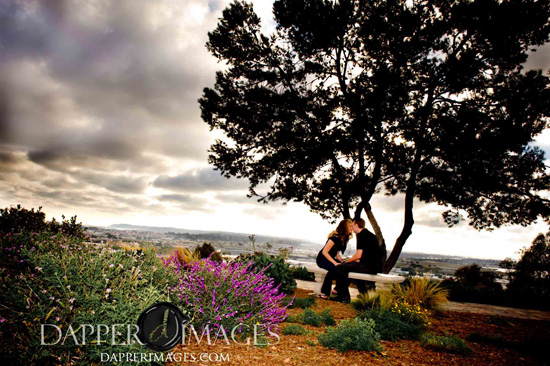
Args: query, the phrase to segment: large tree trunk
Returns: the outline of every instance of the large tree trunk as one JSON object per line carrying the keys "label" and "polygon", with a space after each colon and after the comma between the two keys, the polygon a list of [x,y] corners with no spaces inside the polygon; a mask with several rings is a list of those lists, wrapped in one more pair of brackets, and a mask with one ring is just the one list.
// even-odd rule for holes
{"label": "large tree trunk", "polygon": [[415,141],[416,150],[409,177],[407,182],[407,186],[405,196],[405,203],[404,222],[401,234],[397,238],[391,253],[384,266],[384,273],[389,273],[396,263],[408,238],[412,233],[412,228],[414,224],[413,211],[413,203],[416,187],[416,181],[421,165],[423,149],[423,141],[424,135],[430,114],[433,107],[434,94],[435,90],[435,84],[431,84],[428,89],[427,94],[427,100],[422,112],[422,118]]}
{"label": "large tree trunk", "polygon": [[416,178],[420,167],[421,155],[417,150],[411,171],[410,176],[407,183],[407,187],[405,197],[404,222],[402,231],[396,241],[390,255],[387,259],[383,271],[385,273],[389,273],[396,263],[408,238],[409,238],[412,233],[412,228],[414,224],[413,211],[413,203],[416,185]]}
{"label": "large tree trunk", "polygon": [[412,228],[414,224],[412,205],[413,198],[406,197],[405,210],[405,216],[403,228],[401,233],[398,238],[397,238],[391,253],[389,257],[388,257],[384,266],[383,273],[389,273],[396,263],[408,238],[409,238],[412,233]]}
{"label": "large tree trunk", "polygon": [[377,236],[378,241],[380,247],[384,244],[384,238],[380,227],[372,211],[371,204],[367,202],[363,204],[363,206],[364,210],[376,236]]}

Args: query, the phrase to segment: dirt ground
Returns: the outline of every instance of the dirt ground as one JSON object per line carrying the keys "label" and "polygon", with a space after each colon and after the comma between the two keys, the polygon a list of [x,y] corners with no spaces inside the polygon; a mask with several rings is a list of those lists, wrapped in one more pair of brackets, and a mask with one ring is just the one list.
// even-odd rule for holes
{"label": "dirt ground", "polygon": [[[450,365],[486,366],[491,365],[549,365],[548,360],[537,360],[513,350],[497,346],[467,342],[474,352],[470,356],[464,356],[434,351],[421,346],[419,341],[403,340],[392,342],[382,341],[383,352],[366,352],[350,351],[343,353],[320,346],[316,337],[326,328],[304,325],[310,334],[303,336],[282,335],[278,344],[260,348],[249,346],[222,343],[210,346],[204,344],[180,345],[171,351],[183,355],[186,359],[172,365],[191,363],[198,365],[220,364],[225,365],[307,365],[324,366],[343,365],[347,366],[362,365],[431,365],[435,366]],[[470,334],[476,332],[501,337],[509,341],[520,341],[533,337],[550,339],[550,321],[544,320],[524,319],[482,314],[451,311],[447,310],[435,315],[427,332],[442,334],[456,335],[463,339]],[[318,299],[312,310],[319,311],[329,307],[336,321],[355,317],[355,312],[349,305]],[[307,297],[312,293],[308,290],[296,289],[296,297]],[[289,309],[291,315],[302,312],[302,309]]]}

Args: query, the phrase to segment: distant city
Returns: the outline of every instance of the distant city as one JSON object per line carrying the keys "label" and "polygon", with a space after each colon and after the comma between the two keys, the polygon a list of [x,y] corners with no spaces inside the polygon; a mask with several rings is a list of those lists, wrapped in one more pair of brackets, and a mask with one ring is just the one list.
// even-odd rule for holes
{"label": "distant city", "polygon": [[[143,245],[152,245],[161,255],[168,255],[175,250],[181,247],[193,248],[205,242],[210,243],[225,256],[233,257],[245,253],[251,253],[253,249],[252,239],[255,243],[256,250],[270,254],[278,254],[280,250],[293,248],[288,261],[292,264],[297,265],[314,263],[320,247],[319,243],[308,242],[301,239],[256,235],[241,233],[192,230],[168,227],[139,226],[124,224],[116,224],[109,227],[88,227],[87,231],[90,236],[90,240],[96,242],[112,240]],[[403,252],[391,273],[402,275],[423,275],[438,279],[442,279],[452,276],[459,267],[475,263],[479,265],[486,270],[501,272],[498,266],[501,260],[485,259],[412,252]]]}

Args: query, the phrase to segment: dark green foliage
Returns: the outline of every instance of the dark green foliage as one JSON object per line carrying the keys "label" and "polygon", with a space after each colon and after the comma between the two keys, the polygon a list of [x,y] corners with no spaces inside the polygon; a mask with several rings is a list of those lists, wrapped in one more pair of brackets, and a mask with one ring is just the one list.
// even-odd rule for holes
{"label": "dark green foliage", "polygon": [[363,351],[381,351],[382,347],[379,341],[381,336],[374,330],[375,325],[373,320],[363,320],[356,318],[352,320],[345,320],[337,327],[332,327],[328,328],[326,333],[323,333],[318,336],[319,343],[324,346],[329,348],[336,349],[342,352],[350,350]]}
{"label": "dark green foliage", "polygon": [[461,267],[456,270],[454,275],[455,279],[448,279],[442,282],[442,286],[449,289],[449,299],[452,301],[475,302],[480,303],[501,304],[506,302],[505,294],[501,285],[496,282],[496,274],[491,271],[482,271],[481,267],[475,263],[470,265]]}
{"label": "dark green foliage", "polygon": [[264,273],[271,278],[273,278],[276,285],[280,285],[280,291],[287,294],[293,293],[296,288],[296,280],[291,276],[290,265],[280,256],[275,256],[257,252],[253,255],[248,254],[244,255],[242,254],[235,258],[235,261],[245,261],[243,262],[253,261],[254,268],[259,269],[266,268]]}
{"label": "dark green foliage", "polygon": [[335,321],[331,313],[329,308],[323,310],[320,315],[321,316],[321,320],[325,325],[330,326],[334,325],[335,323]]}
{"label": "dark green foliage", "polygon": [[309,332],[306,329],[301,326],[297,324],[292,324],[285,326],[282,330],[282,334],[285,335],[305,335]]}
{"label": "dark green foliage", "polygon": [[312,347],[315,347],[316,345],[316,343],[314,341],[307,339],[306,338],[305,343]]}
{"label": "dark green foliage", "polygon": [[0,233],[6,234],[7,233],[19,233],[22,231],[33,232],[38,233],[44,231],[47,227],[45,219],[45,213],[41,211],[42,206],[35,211],[33,207],[30,211],[18,205],[15,207],[11,207],[3,209],[0,209]]}
{"label": "dark green foliage", "polygon": [[394,341],[400,339],[418,339],[423,330],[423,327],[402,321],[398,316],[384,309],[377,310],[370,310],[362,313],[357,317],[360,319],[372,319],[375,323],[375,330],[379,333],[382,340]]}
{"label": "dark green foliage", "polygon": [[30,211],[18,205],[15,207],[0,209],[0,233],[6,234],[9,233],[19,233],[23,232],[34,233],[39,233],[44,231],[48,231],[54,234],[61,233],[65,236],[74,238],[78,240],[82,240],[86,238],[85,229],[81,223],[77,223],[76,219],[76,215],[70,218],[70,220],[66,220],[63,214],[61,223],[54,218],[49,222],[45,220],[45,213],[41,211],[42,206],[35,211],[33,207]]}
{"label": "dark green foliage", "polygon": [[214,246],[210,243],[205,242],[201,245],[199,245],[195,248],[195,252],[199,255],[201,259],[209,258],[209,256],[212,260],[221,261],[223,260],[221,253],[217,252]]}
{"label": "dark green foliage", "polygon": [[322,318],[320,314],[317,313],[310,309],[305,309],[303,313],[299,315],[299,319],[300,323],[317,327],[321,326],[322,322]]}
{"label": "dark green foliage", "polygon": [[[0,295],[1,299],[0,318],[5,319],[0,326],[0,357],[5,365],[67,365],[76,363],[80,365],[96,365],[101,363],[101,353],[119,352],[121,346],[107,344],[105,336],[101,345],[90,344],[94,336],[87,338],[88,346],[75,345],[74,340],[69,336],[65,345],[60,344],[48,346],[40,345],[40,324],[62,325],[64,334],[71,323],[75,332],[79,324],[134,324],[141,311],[156,302],[168,301],[168,287],[177,284],[177,278],[171,269],[165,267],[156,252],[148,247],[138,251],[128,251],[114,244],[99,245],[87,243],[60,233],[53,235],[47,231],[40,233],[11,234],[1,238],[0,253]],[[145,347],[132,344],[124,348],[129,352],[148,352]],[[47,343],[55,343],[56,333],[47,331],[44,338]],[[124,342],[125,331],[121,330],[123,336],[115,337],[117,343]],[[74,355],[81,355],[75,362]]]}
{"label": "dark green foliage", "polygon": [[291,271],[292,275],[295,279],[305,280],[306,281],[315,281],[315,277],[314,273],[308,272],[307,268],[302,266],[293,266],[295,267],[291,267]]}
{"label": "dark green foliage", "polygon": [[[539,194],[549,187],[543,151],[530,144],[546,128],[550,102],[549,77],[539,70],[522,70],[530,50],[549,41],[550,9],[546,1],[519,0],[515,1],[382,0],[360,1],[276,0],[273,6],[277,30],[270,36],[262,34],[260,20],[250,4],[236,0],[224,11],[216,29],[209,33],[208,50],[224,64],[223,71],[217,72],[214,88],[205,88],[200,103],[202,119],[211,127],[223,131],[230,142],[220,138],[210,149],[209,162],[217,167],[224,176],[236,176],[250,180],[250,194],[265,202],[278,200],[303,202],[322,217],[334,220],[352,216],[350,210],[358,207],[357,217],[378,190],[384,189],[390,195],[402,194],[405,204],[404,234],[396,242],[385,266],[386,273],[395,264],[413,226],[413,200],[451,206],[443,217],[450,226],[458,223],[464,213],[475,229],[489,229],[509,224],[529,225],[539,218],[550,220],[550,203]],[[260,195],[254,189],[267,181],[272,185]]]}
{"label": "dark green foliage", "polygon": [[295,316],[289,316],[286,318],[286,322],[297,323],[314,326],[315,327],[320,327],[322,324],[330,326],[336,324],[330,312],[330,309],[327,308],[320,313],[318,313],[310,309],[306,309],[301,313]]}
{"label": "dark green foliage", "polygon": [[48,223],[48,227],[50,231],[54,233],[59,232],[65,236],[74,238],[78,240],[85,240],[86,236],[85,232],[86,228],[83,228],[82,223],[76,223],[76,215],[70,218],[70,220],[66,220],[64,215],[62,215],[62,222],[60,223],[53,218],[51,222]]}
{"label": "dark green foliage", "polygon": [[550,231],[546,235],[540,234],[536,237],[531,246],[522,250],[521,257],[515,265],[511,275],[511,279],[507,291],[511,299],[516,300],[516,302],[538,304],[543,308],[550,308]]}
{"label": "dark green foliage", "polygon": [[298,308],[305,309],[310,307],[314,305],[316,302],[315,298],[310,296],[311,297],[303,298],[295,298],[290,308]]}
{"label": "dark green foliage", "polygon": [[449,335],[439,336],[431,334],[423,334],[421,338],[420,344],[424,347],[436,350],[437,351],[450,353],[464,355],[469,355],[472,351],[470,347],[463,340],[456,336]]}

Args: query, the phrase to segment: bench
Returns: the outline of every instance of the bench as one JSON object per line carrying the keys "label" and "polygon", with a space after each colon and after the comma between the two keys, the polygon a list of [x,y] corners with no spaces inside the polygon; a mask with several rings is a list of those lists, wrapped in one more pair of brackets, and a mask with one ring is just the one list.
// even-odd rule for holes
{"label": "bench", "polygon": [[[376,290],[388,289],[392,284],[397,283],[401,283],[406,279],[403,277],[394,275],[390,275],[381,273],[375,274],[369,274],[353,272],[349,272],[349,278],[353,279],[371,281],[375,282]],[[321,288],[327,272],[328,271],[317,266],[306,266],[308,272],[314,273],[315,277],[315,281],[314,292],[317,295],[321,293]]]}

